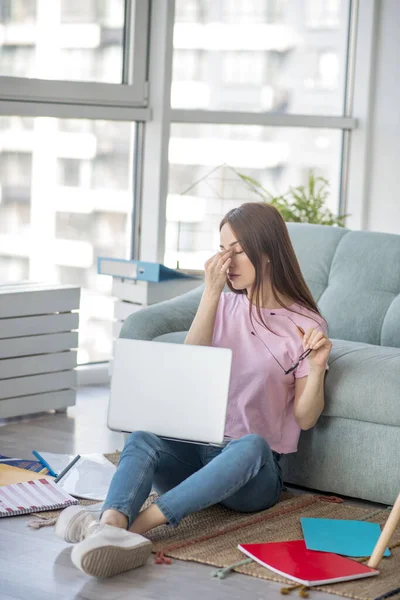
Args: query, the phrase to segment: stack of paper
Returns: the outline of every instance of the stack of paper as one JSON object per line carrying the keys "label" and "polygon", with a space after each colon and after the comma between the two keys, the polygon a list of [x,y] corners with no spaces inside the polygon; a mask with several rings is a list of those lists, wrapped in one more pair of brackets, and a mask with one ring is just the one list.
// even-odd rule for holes
{"label": "stack of paper", "polygon": [[76,350],[78,343],[78,335],[80,291],[79,287],[24,282],[14,284],[0,285],[0,419],[55,409],[63,409],[75,403],[76,368]]}

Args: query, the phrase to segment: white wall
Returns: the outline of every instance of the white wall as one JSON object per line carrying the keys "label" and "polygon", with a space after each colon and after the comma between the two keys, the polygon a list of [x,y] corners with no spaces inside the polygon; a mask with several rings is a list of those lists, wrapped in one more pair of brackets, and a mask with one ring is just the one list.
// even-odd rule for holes
{"label": "white wall", "polygon": [[376,67],[373,88],[373,92],[375,96],[373,103],[371,130],[369,188],[367,192],[366,229],[394,233],[400,233],[400,80],[399,71],[400,41],[400,0],[381,0],[379,4],[376,54],[374,58]]}

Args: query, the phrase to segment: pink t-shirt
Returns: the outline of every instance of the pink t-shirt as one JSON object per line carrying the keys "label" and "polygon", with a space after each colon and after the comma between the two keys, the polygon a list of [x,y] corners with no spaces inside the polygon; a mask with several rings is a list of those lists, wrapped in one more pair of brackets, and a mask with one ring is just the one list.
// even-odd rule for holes
{"label": "pink t-shirt", "polygon": [[[232,364],[225,433],[226,437],[237,438],[250,433],[258,434],[265,439],[273,450],[279,453],[290,453],[296,451],[301,430],[295,420],[293,412],[295,391],[295,379],[309,375],[308,359],[304,359],[292,373],[286,375],[277,360],[287,371],[303,352],[302,342],[297,332],[295,324],[304,329],[317,328],[326,332],[325,322],[315,313],[296,304],[292,305],[290,310],[282,308],[276,309],[261,309],[263,317],[269,328],[279,335],[274,334],[258,323],[256,307],[253,307],[253,326],[249,317],[249,301],[246,294],[222,293],[218,306],[212,342],[213,346],[229,348],[233,351]],[[269,346],[270,352],[264,345]]]}

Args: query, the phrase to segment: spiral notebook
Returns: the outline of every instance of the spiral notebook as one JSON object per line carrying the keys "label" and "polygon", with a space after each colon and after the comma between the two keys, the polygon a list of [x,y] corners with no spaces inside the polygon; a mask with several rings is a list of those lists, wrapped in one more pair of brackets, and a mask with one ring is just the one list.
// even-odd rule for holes
{"label": "spiral notebook", "polygon": [[71,496],[51,480],[41,478],[41,479],[24,482],[0,487],[0,517],[4,517],[20,515],[43,511],[61,509],[74,504],[78,504],[78,501]]}

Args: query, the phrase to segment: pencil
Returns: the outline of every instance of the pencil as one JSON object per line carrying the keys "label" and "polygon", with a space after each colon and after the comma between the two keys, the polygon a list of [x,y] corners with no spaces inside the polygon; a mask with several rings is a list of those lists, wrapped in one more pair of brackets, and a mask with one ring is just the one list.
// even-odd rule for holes
{"label": "pencil", "polygon": [[81,455],[77,455],[62,471],[54,480],[55,483],[59,482],[66,474],[75,464],[81,457],[79,456]]}

